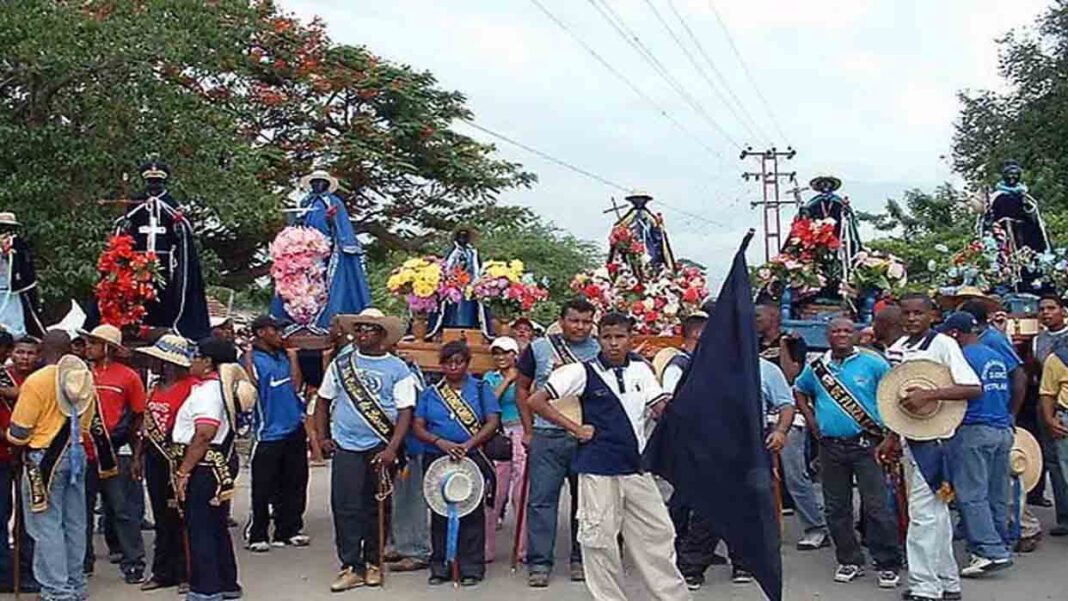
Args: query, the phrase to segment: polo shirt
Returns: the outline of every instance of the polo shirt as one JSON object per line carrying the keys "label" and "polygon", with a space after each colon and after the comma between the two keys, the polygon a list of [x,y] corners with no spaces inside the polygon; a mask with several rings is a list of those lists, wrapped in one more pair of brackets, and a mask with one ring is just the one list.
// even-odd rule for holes
{"label": "polo shirt", "polygon": [[1001,331],[988,326],[979,334],[979,342],[1002,355],[1004,359],[1006,369],[1010,373],[1022,364],[1022,361],[1008,337]]}
{"label": "polo shirt", "polygon": [[762,413],[764,422],[767,423],[773,414],[777,414],[785,406],[791,406],[795,404],[788,381],[779,366],[775,363],[761,357],[758,361],[760,372],[760,379],[762,402]]}
{"label": "polo shirt", "polygon": [[[42,368],[27,377],[20,388],[20,393],[11,417],[11,423],[6,436],[13,444],[24,445],[37,450],[47,449],[60,429],[69,426],[69,418],[60,411],[56,377],[56,365],[50,365]],[[95,406],[91,404],[79,418],[83,439],[88,438],[90,424],[95,413]]]}
{"label": "polo shirt", "polygon": [[146,393],[144,385],[139,374],[128,366],[110,361],[105,367],[93,366],[94,381],[100,402],[102,422],[109,433],[113,433],[124,419],[129,419],[134,414],[141,414],[145,411]]}
{"label": "polo shirt", "polygon": [[[853,353],[838,362],[829,350],[820,358],[831,373],[853,396],[875,422],[880,426],[884,426],[878,409],[877,392],[880,381],[891,369],[889,363],[875,352],[855,348]],[[797,391],[812,399],[816,421],[822,435],[835,438],[848,438],[860,435],[865,430],[834,399],[819,380],[810,365],[806,365],[793,385]]]}
{"label": "polo shirt", "polygon": [[146,412],[150,414],[157,425],[166,433],[171,433],[178,410],[187,399],[195,385],[201,380],[191,374],[167,386],[160,383],[153,387],[146,404]]}
{"label": "polo shirt", "polygon": [[252,348],[252,360],[253,376],[257,389],[257,402],[253,413],[256,439],[263,442],[284,440],[296,431],[303,428],[306,406],[295,388],[292,378],[291,363],[285,351],[271,353],[259,348]]}
{"label": "polo shirt", "polygon": [[910,341],[909,335],[903,336],[888,348],[886,356],[892,366],[908,360],[924,359],[933,361],[947,366],[950,370],[954,383],[961,386],[980,385],[981,383],[977,375],[965,358],[959,346],[955,340],[944,334],[929,331],[928,333],[919,337],[914,341]]}
{"label": "polo shirt", "polygon": [[[501,409],[501,418],[502,424],[513,424],[520,421],[520,414],[518,408],[516,394],[516,385],[513,381],[504,391],[500,397],[498,397],[498,402]],[[485,374],[483,380],[490,389],[495,391],[504,380],[504,376],[496,369]]]}
{"label": "polo shirt", "polygon": [[[416,408],[415,417],[425,420],[425,428],[430,434],[455,443],[461,444],[469,440],[471,436],[467,429],[460,423],[437,391],[435,387],[428,387],[420,394]],[[476,414],[480,424],[484,424],[490,415],[500,413],[500,407],[491,387],[472,376],[466,375],[459,392]],[[435,447],[429,452],[440,453]]]}
{"label": "polo shirt", "polygon": [[369,391],[377,396],[387,416],[395,424],[400,409],[409,409],[416,405],[417,380],[404,361],[392,354],[376,356],[364,355],[350,345],[332,361],[325,374],[317,395],[330,402],[331,418],[331,438],[344,450],[359,452],[371,450],[383,444],[381,438],[365,421],[356,408],[341,382],[338,362],[356,360],[356,373]]}
{"label": "polo shirt", "polygon": [[980,397],[968,401],[965,415],[962,423],[968,425],[983,425],[1001,428],[1012,428],[1010,408],[1012,392],[1010,377],[1011,370],[1004,354],[982,343],[968,345],[962,349],[966,360],[979,377],[982,387],[983,393]]}
{"label": "polo shirt", "polygon": [[217,428],[211,444],[218,445],[224,443],[230,431],[230,426],[220,381],[216,373],[193,386],[189,396],[179,409],[176,415],[172,436],[174,443],[191,444],[197,426],[213,426]]}
{"label": "polo shirt", "polygon": [[1039,395],[1054,397],[1062,409],[1068,410],[1068,366],[1055,354],[1050,354],[1044,362],[1039,390]]}
{"label": "polo shirt", "polygon": [[[533,381],[535,391],[543,388],[553,370],[561,366],[552,344],[546,336],[534,340],[520,356],[517,365],[519,372]],[[600,352],[600,345],[598,340],[592,336],[580,342],[571,342],[561,336],[562,341],[580,362],[594,360]],[[559,429],[559,427],[540,416],[534,415],[534,428],[545,429]]]}
{"label": "polo shirt", "polygon": [[640,472],[640,456],[647,442],[645,432],[646,408],[670,397],[662,388],[651,368],[645,362],[628,359],[623,366],[609,366],[601,355],[597,359],[583,363],[565,365],[552,372],[544,387],[551,400],[569,396],[579,396],[582,404],[584,424],[592,425],[595,431],[592,440],[579,446],[573,465],[575,472],[599,475],[626,475]]}

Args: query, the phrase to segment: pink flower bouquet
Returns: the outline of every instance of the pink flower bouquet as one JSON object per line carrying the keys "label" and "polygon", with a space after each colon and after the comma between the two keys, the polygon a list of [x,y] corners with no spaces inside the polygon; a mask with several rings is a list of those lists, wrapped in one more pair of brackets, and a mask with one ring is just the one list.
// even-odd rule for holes
{"label": "pink flower bouquet", "polygon": [[307,227],[291,226],[282,230],[271,244],[269,250],[272,261],[271,274],[278,294],[288,315],[299,325],[312,324],[328,300],[328,288],[326,280],[327,261],[331,252],[330,242],[319,230]]}

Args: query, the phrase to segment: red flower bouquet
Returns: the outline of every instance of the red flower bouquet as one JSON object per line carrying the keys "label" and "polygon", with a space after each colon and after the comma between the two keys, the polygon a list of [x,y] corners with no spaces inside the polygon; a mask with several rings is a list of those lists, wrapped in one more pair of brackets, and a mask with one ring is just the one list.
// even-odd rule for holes
{"label": "red flower bouquet", "polygon": [[146,304],[157,299],[157,284],[162,283],[160,264],[155,253],[144,253],[135,251],[133,237],[128,235],[118,235],[109,238],[107,246],[98,261],[97,267],[100,277],[95,289],[101,317],[101,322],[119,327],[141,324],[147,312]]}

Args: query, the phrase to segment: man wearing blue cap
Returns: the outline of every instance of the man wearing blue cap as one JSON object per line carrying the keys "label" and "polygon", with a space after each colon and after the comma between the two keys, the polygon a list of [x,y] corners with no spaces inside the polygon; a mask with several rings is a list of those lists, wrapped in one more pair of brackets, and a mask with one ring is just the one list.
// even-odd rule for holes
{"label": "man wearing blue cap", "polygon": [[977,321],[970,312],[952,312],[938,330],[956,340],[961,347],[965,358],[981,381],[982,395],[969,401],[962,423],[949,443],[951,478],[971,560],[961,571],[962,577],[977,577],[1012,565],[1011,541],[1008,531],[1008,508],[1010,473],[1009,456],[1013,442],[1012,419],[1010,405],[1012,394],[1009,375],[1012,368],[1003,354],[980,342]]}

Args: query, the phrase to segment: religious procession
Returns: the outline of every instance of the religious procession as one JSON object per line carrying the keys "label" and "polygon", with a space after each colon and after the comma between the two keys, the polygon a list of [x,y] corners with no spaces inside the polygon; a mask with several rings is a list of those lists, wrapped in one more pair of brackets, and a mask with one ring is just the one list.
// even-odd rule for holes
{"label": "religious procession", "polygon": [[[658,600],[731,599],[901,599],[913,601],[1058,597],[1068,529],[1068,218],[1061,172],[1029,128],[1066,98],[968,96],[953,139],[955,180],[929,193],[912,188],[877,214],[864,204],[865,176],[845,177],[851,161],[833,154],[840,168],[804,164],[808,177],[791,170],[797,150],[735,146],[762,195],[750,198],[722,239],[714,243],[717,221],[685,207],[685,195],[624,186],[476,124],[462,94],[442,89],[433,76],[329,38],[326,23],[297,2],[224,1],[182,8],[139,2],[61,2],[0,8],[0,36],[11,40],[14,60],[0,60],[0,130],[11,135],[0,156],[0,594],[54,601],[183,597],[188,600],[354,598],[386,593],[404,598]],[[503,190],[533,187],[537,177],[465,131],[478,131],[614,191],[608,210],[575,192],[545,220],[538,208],[497,202]],[[644,3],[686,56],[708,55],[690,25],[743,14],[709,1],[713,15],[692,14],[671,0]],[[637,8],[590,0],[598,14],[657,61],[628,23]],[[1068,41],[1068,6],[1056,2],[1028,32]],[[558,16],[570,11],[533,0],[534,11],[608,64]],[[997,43],[1004,56],[1032,56],[1011,35]],[[198,32],[213,52],[178,33]]]}

